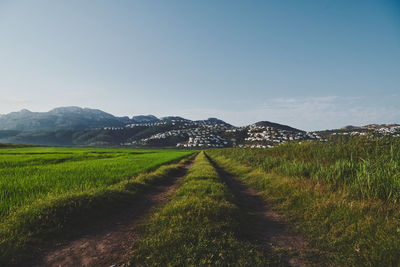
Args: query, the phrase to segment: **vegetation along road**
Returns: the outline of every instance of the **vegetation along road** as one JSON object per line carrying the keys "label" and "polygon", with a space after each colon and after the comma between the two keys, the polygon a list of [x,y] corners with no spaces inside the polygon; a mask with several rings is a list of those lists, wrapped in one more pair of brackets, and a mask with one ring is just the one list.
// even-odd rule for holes
{"label": "vegetation along road", "polygon": [[143,181],[147,184],[153,185],[148,193],[143,194],[137,197],[132,205],[128,206],[121,212],[113,216],[107,217],[95,223],[88,233],[81,237],[51,251],[47,254],[39,265],[46,266],[121,266],[128,257],[130,246],[139,239],[138,224],[145,214],[153,207],[167,200],[176,189],[177,184],[186,173],[191,166],[192,162],[188,161],[183,163],[164,166],[149,174],[145,174],[138,177],[136,181]]}
{"label": "vegetation along road", "polygon": [[243,266],[400,266],[400,216],[398,205],[400,198],[400,141],[391,138],[358,137],[322,142],[291,143],[267,149],[214,149],[203,151],[169,150],[93,149],[17,147],[0,149],[1,179],[0,266]]}
{"label": "vegetation along road", "polygon": [[[133,204],[138,196],[154,187],[153,182],[172,172],[177,166],[163,167],[158,166],[176,162],[194,153],[193,151],[157,150],[102,149],[70,148],[42,148],[28,147],[26,148],[5,148],[0,150],[0,199],[1,203],[0,212],[0,266],[19,265],[37,259],[50,248],[67,241],[76,239],[92,229],[93,224],[105,217],[112,217]],[[150,173],[156,169],[154,176]]]}

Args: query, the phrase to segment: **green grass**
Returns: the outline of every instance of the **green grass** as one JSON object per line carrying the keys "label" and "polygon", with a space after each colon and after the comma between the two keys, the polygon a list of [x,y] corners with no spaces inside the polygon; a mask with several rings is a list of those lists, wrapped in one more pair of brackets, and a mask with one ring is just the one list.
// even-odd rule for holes
{"label": "green grass", "polygon": [[0,221],[26,204],[36,200],[55,199],[59,195],[71,192],[82,192],[92,189],[104,188],[145,171],[150,170],[168,162],[181,158],[191,152],[185,151],[163,150],[139,150],[93,149],[53,148],[21,148],[17,149],[0,149]]}
{"label": "green grass", "polygon": [[227,156],[243,164],[262,169],[267,172],[290,177],[299,177],[324,182],[331,190],[338,191],[344,190],[355,197],[366,200],[377,199],[397,204],[400,200],[400,139],[387,137],[378,139],[370,137],[355,137],[349,139],[326,143],[315,142],[295,143],[289,143],[270,149],[225,149],[218,152],[218,154]]}
{"label": "green grass", "polygon": [[16,144],[0,143],[0,149],[9,148],[17,148],[30,147],[30,145],[24,145]]}
{"label": "green grass", "polygon": [[277,266],[280,262],[271,258],[261,248],[247,240],[243,228],[243,212],[232,201],[234,197],[227,187],[221,180],[217,173],[203,153],[196,158],[194,165],[182,182],[174,197],[165,205],[152,214],[144,227],[143,236],[133,247],[133,256],[130,262],[130,266],[266,266],[270,265]]}
{"label": "green grass", "polygon": [[[180,167],[176,164],[162,166],[151,173],[137,173],[147,169],[133,168],[129,164],[125,167],[138,175],[134,177],[120,177],[119,181],[111,184],[105,183],[96,186],[67,190],[53,191],[43,197],[22,205],[5,216],[0,223],[0,266],[16,264],[35,257],[40,252],[38,248],[43,248],[61,240],[72,238],[87,230],[91,223],[106,216],[111,216],[128,205],[134,205],[135,198],[140,194],[151,189],[153,184],[161,182],[177,173]],[[141,151],[145,154],[124,155],[134,153],[138,151],[125,150],[115,151],[116,155],[122,153],[122,157],[148,156],[147,170],[159,165],[161,160],[167,161],[176,160],[194,153],[190,151],[181,152],[173,151]],[[61,149],[65,153],[73,153],[74,159],[68,158],[69,167],[74,163],[79,163],[80,153],[99,153],[104,156],[104,153],[111,153],[115,150],[81,150]],[[144,162],[134,158],[123,163],[140,164]],[[101,169],[110,165],[99,165],[99,174]],[[100,159],[91,159],[87,161],[97,161],[97,165]],[[170,157],[162,155],[172,153]],[[156,158],[152,161],[150,155]],[[44,149],[44,150],[48,153],[50,149]],[[29,163],[27,166],[36,166]],[[60,149],[56,149],[55,151],[59,153]],[[26,153],[25,149],[20,154]],[[45,156],[44,161],[49,160]],[[53,161],[50,165],[56,165]],[[83,156],[82,160],[87,157]],[[118,160],[119,156],[114,159]]]}
{"label": "green grass", "polygon": [[[391,174],[398,172],[394,161],[398,162],[397,141],[386,143],[382,140],[374,141],[356,149],[354,140],[349,143],[339,144],[310,144],[293,144],[265,150],[230,149],[222,150],[215,150],[208,152],[217,163],[236,175],[250,186],[261,192],[267,201],[273,204],[274,208],[281,212],[294,227],[299,232],[333,264],[341,266],[400,266],[400,210],[397,203],[397,196],[389,193],[380,195],[374,192],[384,192],[382,188],[389,187],[398,180],[397,176]],[[371,175],[382,184],[368,184],[377,187],[371,192],[365,192],[361,195],[361,190],[371,190],[366,186]],[[346,168],[336,162],[348,162],[347,172],[338,172]],[[379,154],[388,162],[383,164]],[[338,180],[331,180],[335,173]],[[376,166],[369,169],[362,166]],[[322,172],[331,176],[322,176]],[[391,192],[396,192],[395,186]]]}
{"label": "green grass", "polygon": [[[230,149],[208,150],[207,154],[219,165],[262,193],[265,199],[284,215],[290,224],[310,242],[311,246],[319,249],[322,256],[314,261],[341,266],[400,266],[400,140],[392,138],[357,137],[322,143],[313,142],[291,143],[268,149]],[[0,266],[19,262],[40,253],[37,248],[49,246],[56,240],[67,240],[75,237],[94,221],[122,210],[127,205],[133,205],[137,196],[151,189],[152,185],[171,177],[180,168],[175,164],[164,166],[194,153],[190,151],[160,150],[100,149],[34,147],[1,147],[0,155]],[[182,181],[172,199],[149,215],[143,229],[142,239],[134,245],[131,266],[180,266],[185,265],[261,266],[282,264],[282,252],[266,251],[257,245],[247,234],[250,222],[246,213],[237,206],[234,197],[210,163],[203,152],[196,159],[193,167]]]}

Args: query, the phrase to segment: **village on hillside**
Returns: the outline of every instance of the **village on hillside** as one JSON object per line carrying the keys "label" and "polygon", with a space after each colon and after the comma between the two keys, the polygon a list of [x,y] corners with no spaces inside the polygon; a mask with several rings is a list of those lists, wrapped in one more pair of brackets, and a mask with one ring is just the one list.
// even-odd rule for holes
{"label": "village on hillside", "polygon": [[[310,133],[298,130],[291,131],[268,126],[254,124],[242,127],[237,127],[224,123],[220,123],[206,120],[202,121],[172,120],[167,122],[165,121],[159,122],[128,124],[125,128],[143,127],[154,128],[155,133],[147,137],[123,143],[120,145],[127,146],[158,146],[162,145],[173,146],[179,148],[211,148],[236,147],[269,148],[290,141],[317,140],[326,141],[321,136],[314,132]],[[115,127],[107,130],[120,130],[120,128]]]}
{"label": "village on hillside", "polygon": [[400,125],[394,124],[369,124],[371,125],[360,126],[362,127],[348,126],[338,130],[326,131],[329,135],[334,136],[365,136],[371,134],[377,136],[385,136],[400,137]]}
{"label": "village on hillside", "polygon": [[307,132],[295,129],[289,130],[283,125],[283,129],[275,127],[256,124],[241,127],[237,127],[224,123],[206,120],[202,121],[176,120],[169,121],[147,122],[143,123],[129,124],[124,127],[105,127],[104,130],[120,131],[128,128],[143,127],[154,129],[154,133],[142,138],[121,143],[122,146],[156,146],[166,146],[180,148],[212,148],[235,147],[268,148],[288,142],[313,141],[317,141],[326,142],[330,136],[363,136],[371,133],[380,136],[387,136],[400,137],[400,125],[392,124],[379,125],[375,124],[358,127],[350,126],[335,130],[323,131]]}

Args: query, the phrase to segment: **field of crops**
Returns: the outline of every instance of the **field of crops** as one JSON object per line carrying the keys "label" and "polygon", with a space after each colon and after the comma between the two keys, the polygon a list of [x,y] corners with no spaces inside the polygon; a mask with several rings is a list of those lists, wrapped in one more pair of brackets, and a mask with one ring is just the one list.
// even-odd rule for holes
{"label": "field of crops", "polygon": [[0,156],[0,219],[25,204],[41,198],[55,198],[59,195],[74,191],[84,191],[89,189],[106,187],[144,171],[149,170],[167,162],[178,159],[189,152],[164,150],[154,151],[146,150],[142,151],[134,150],[94,149],[50,148],[22,148],[18,149],[0,149]]}
{"label": "field of crops", "polygon": [[[112,212],[125,205],[142,191],[151,186],[151,181],[159,179],[177,168],[176,166],[158,168],[159,166],[175,162],[193,153],[192,151],[111,149],[23,147],[21,148],[4,148],[0,150],[0,264],[24,257],[28,258],[34,255],[29,251],[37,245],[51,243],[54,238],[59,238],[63,235],[73,235],[79,232],[75,227],[88,224],[98,216]],[[149,176],[144,173],[158,169]]]}

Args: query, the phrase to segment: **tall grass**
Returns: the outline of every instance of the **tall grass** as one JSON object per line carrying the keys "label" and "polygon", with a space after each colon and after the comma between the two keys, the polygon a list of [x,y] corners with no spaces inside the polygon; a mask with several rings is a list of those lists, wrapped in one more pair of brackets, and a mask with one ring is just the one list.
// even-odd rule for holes
{"label": "tall grass", "polygon": [[369,137],[355,137],[344,140],[340,139],[335,142],[323,143],[312,142],[298,143],[289,143],[269,149],[240,149],[236,148],[212,151],[216,155],[223,155],[249,166],[260,168],[266,172],[293,177],[300,177],[324,182],[333,190],[343,190],[361,199],[378,199],[395,203],[400,202],[400,139],[387,137],[378,139]]}
{"label": "tall grass", "polygon": [[298,231],[316,248],[324,255],[319,260],[327,261],[322,266],[400,266],[400,211],[397,204],[381,200],[370,199],[366,200],[357,199],[343,191],[333,191],[319,180],[296,177],[281,176],[271,173],[267,173],[260,168],[242,165],[229,157],[217,155],[219,151],[208,152],[221,167],[234,174],[250,186],[260,192],[272,207],[282,213],[291,224]]}

